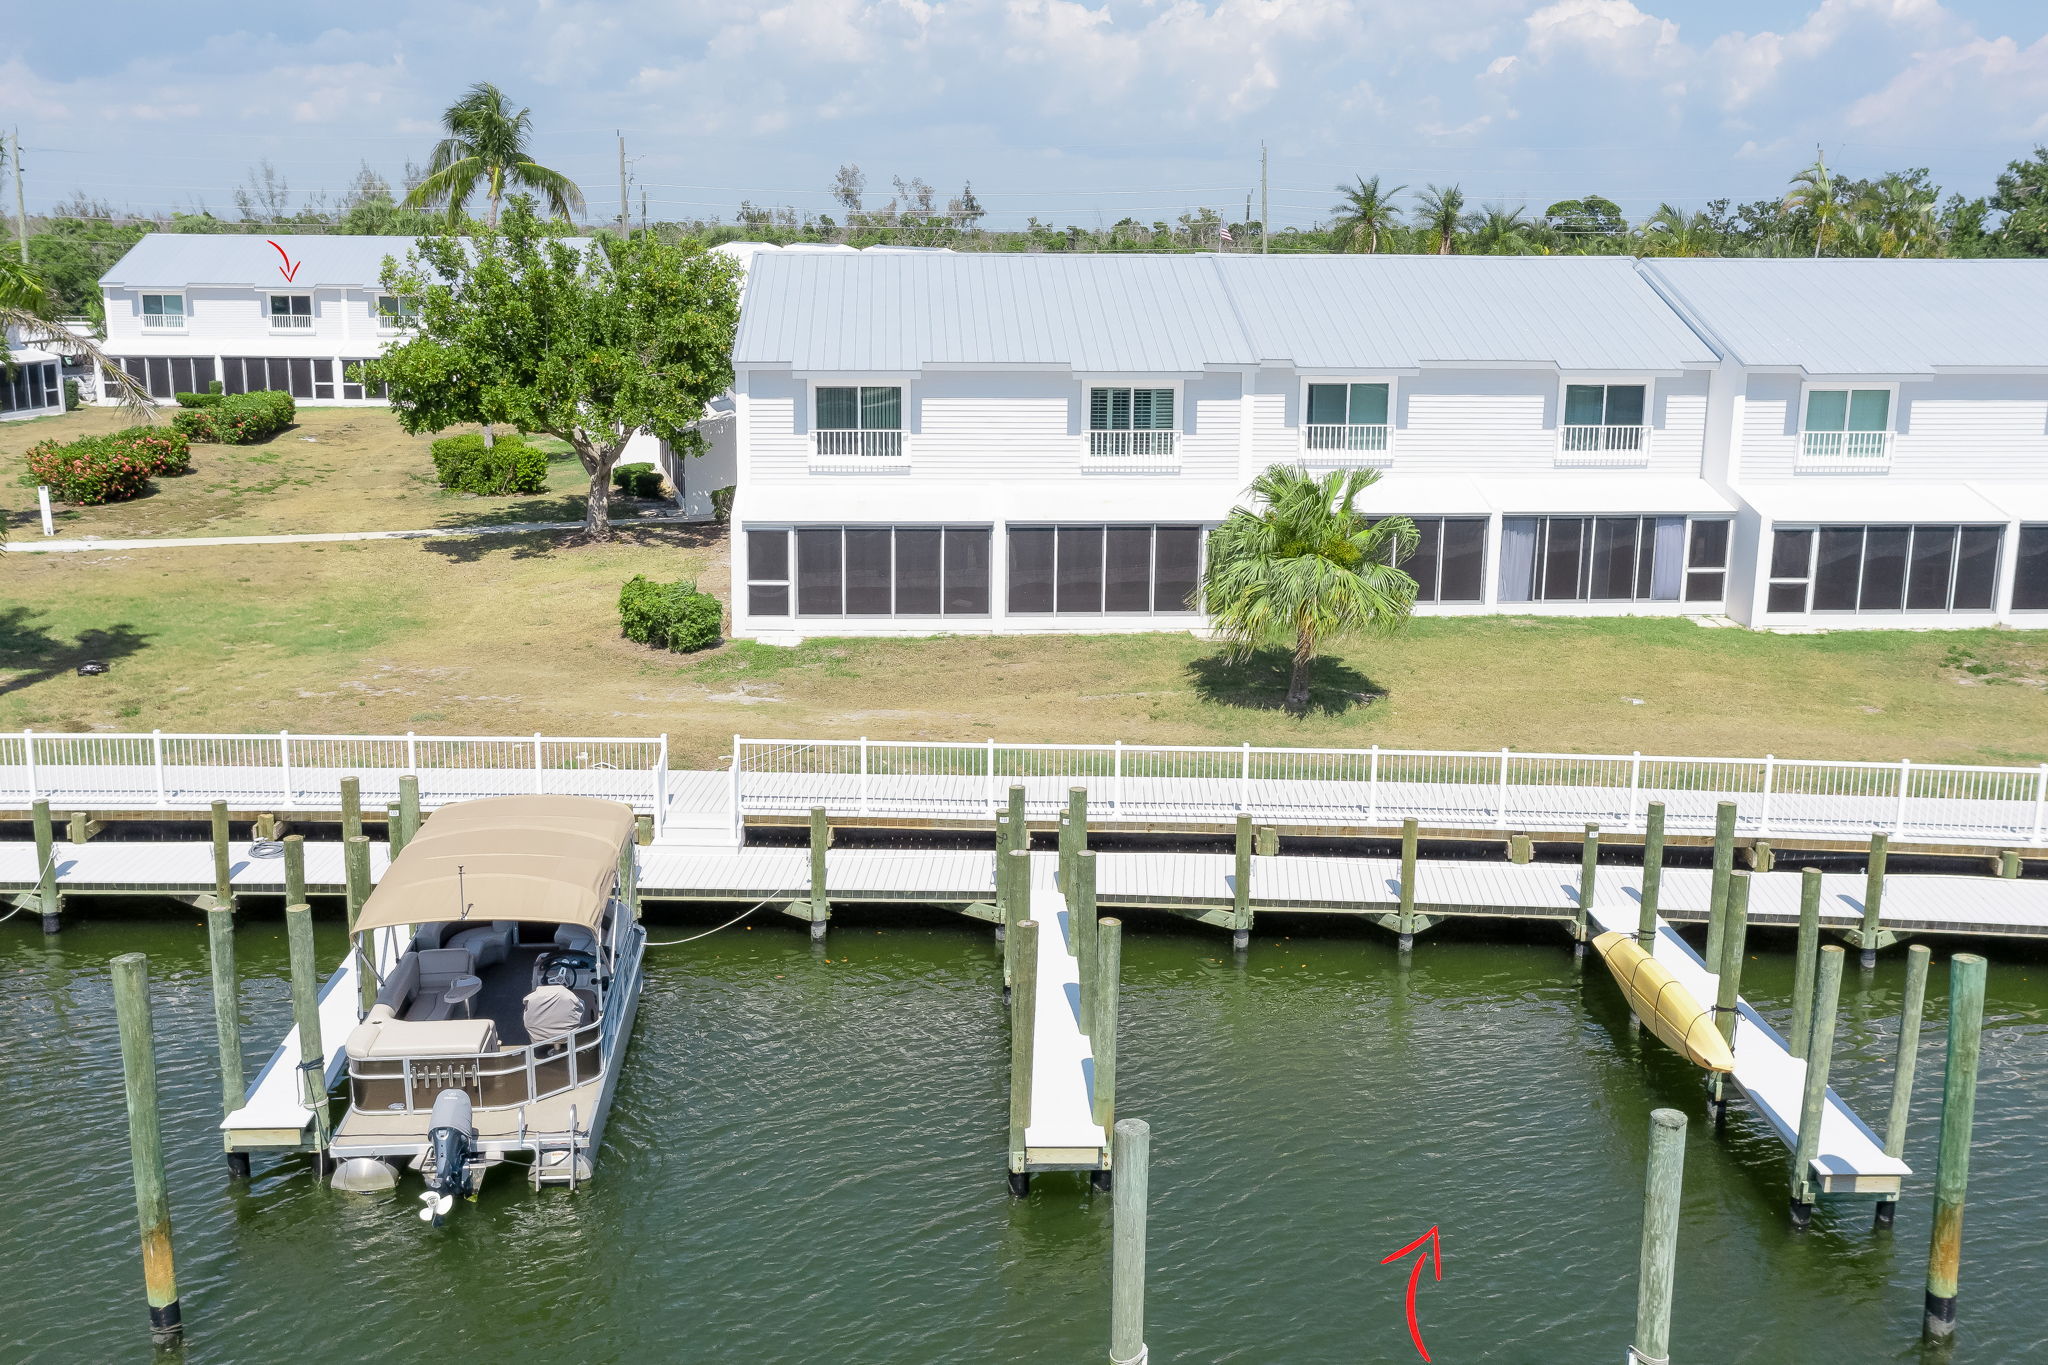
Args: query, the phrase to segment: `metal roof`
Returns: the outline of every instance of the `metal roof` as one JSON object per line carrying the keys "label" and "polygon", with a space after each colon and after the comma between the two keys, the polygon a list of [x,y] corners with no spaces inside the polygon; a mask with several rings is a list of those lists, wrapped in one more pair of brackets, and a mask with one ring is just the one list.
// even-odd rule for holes
{"label": "metal roof", "polygon": [[1565,258],[961,253],[943,256],[764,256],[756,258],[735,349],[737,364],[787,364],[800,371],[905,372],[936,365],[1056,365],[1093,373],[1170,373],[1274,361],[1309,369],[1396,370],[1441,363],[1550,365],[1573,370],[1671,371],[1714,362],[1714,352],[1644,282],[1627,258]]}
{"label": "metal roof", "polygon": [[2018,260],[1772,259],[1663,259],[1642,262],[1643,273],[1744,365],[1793,367],[1821,375],[1926,375],[1941,367],[2048,367],[2048,263]]}

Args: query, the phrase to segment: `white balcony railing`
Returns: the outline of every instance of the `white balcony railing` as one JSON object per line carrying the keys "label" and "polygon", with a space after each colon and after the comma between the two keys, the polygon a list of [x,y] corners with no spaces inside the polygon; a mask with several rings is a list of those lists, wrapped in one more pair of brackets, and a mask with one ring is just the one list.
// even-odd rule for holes
{"label": "white balcony railing", "polygon": [[902,432],[898,430],[821,429],[815,431],[810,466],[813,470],[840,472],[880,472],[907,468],[909,463]]}
{"label": "white balcony railing", "polygon": [[1651,429],[1646,425],[1573,424],[1560,426],[1560,443],[1555,463],[1565,466],[1616,467],[1640,466],[1647,463]]}
{"label": "white balcony railing", "polygon": [[1350,465],[1382,467],[1393,463],[1389,445],[1389,427],[1385,424],[1308,424],[1303,427],[1304,452],[1308,462],[1323,465]]}
{"label": "white balcony railing", "polygon": [[145,329],[182,329],[185,325],[185,317],[182,312],[175,314],[142,314],[143,325]]}
{"label": "white balcony railing", "polygon": [[288,315],[274,314],[270,318],[272,330],[308,330],[313,327],[314,319],[311,315],[295,314]]}
{"label": "white balcony railing", "polygon": [[1887,471],[1890,463],[1893,433],[1886,431],[1808,431],[1803,433],[1795,469],[1802,471]]}
{"label": "white balcony railing", "polygon": [[1170,429],[1091,430],[1083,468],[1095,472],[1177,472],[1179,468],[1178,432]]}

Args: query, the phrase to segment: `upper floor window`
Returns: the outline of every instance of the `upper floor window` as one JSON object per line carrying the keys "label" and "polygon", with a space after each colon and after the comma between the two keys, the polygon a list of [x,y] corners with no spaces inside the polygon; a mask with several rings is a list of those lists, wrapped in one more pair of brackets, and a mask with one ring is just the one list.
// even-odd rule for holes
{"label": "upper floor window", "polygon": [[1171,388],[1091,387],[1089,397],[1089,458],[1122,467],[1177,461],[1175,391]]}
{"label": "upper floor window", "polygon": [[292,294],[273,294],[268,297],[271,325],[274,330],[293,329],[310,329],[313,324],[312,296]]}
{"label": "upper floor window", "polygon": [[1389,447],[1390,384],[1383,382],[1359,383],[1312,383],[1307,386],[1307,418],[1303,429],[1304,449],[1325,458],[1348,462],[1350,458],[1385,453]]}
{"label": "upper floor window", "polygon": [[182,294],[142,294],[141,299],[143,324],[145,328],[182,329],[185,325],[185,301]]}
{"label": "upper floor window", "polygon": [[1800,469],[1887,469],[1891,450],[1892,391],[1888,388],[1863,388],[1813,388],[1806,391],[1801,442],[1797,464]]}
{"label": "upper floor window", "polygon": [[381,295],[377,298],[376,309],[377,322],[380,328],[393,329],[411,325],[417,321],[418,314],[417,301],[405,296]]}
{"label": "upper floor window", "polygon": [[1559,450],[1560,463],[1576,464],[1623,465],[1644,462],[1650,433],[1646,420],[1647,385],[1639,384],[1569,384],[1565,386]]}
{"label": "upper floor window", "polygon": [[899,461],[903,458],[902,391],[900,386],[820,386],[815,390],[814,461]]}

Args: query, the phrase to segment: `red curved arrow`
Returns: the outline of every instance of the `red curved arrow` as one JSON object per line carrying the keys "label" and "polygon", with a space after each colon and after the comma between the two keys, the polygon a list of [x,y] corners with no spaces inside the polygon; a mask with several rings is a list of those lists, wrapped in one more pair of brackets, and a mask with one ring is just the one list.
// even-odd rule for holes
{"label": "red curved arrow", "polygon": [[273,240],[265,239],[278,252],[284,263],[279,268],[281,273],[288,282],[295,282],[295,276],[301,262],[293,262],[283,248]]}
{"label": "red curved arrow", "polygon": [[1416,1309],[1416,1298],[1419,1281],[1425,1262],[1433,1262],[1436,1280],[1441,1281],[1442,1274],[1439,1227],[1434,1225],[1427,1232],[1399,1250],[1383,1258],[1380,1263],[1387,1264],[1420,1249],[1408,1283],[1406,1303],[1407,1320],[1412,1341],[1424,1361],[1428,1363],[1431,1359],[1421,1336]]}

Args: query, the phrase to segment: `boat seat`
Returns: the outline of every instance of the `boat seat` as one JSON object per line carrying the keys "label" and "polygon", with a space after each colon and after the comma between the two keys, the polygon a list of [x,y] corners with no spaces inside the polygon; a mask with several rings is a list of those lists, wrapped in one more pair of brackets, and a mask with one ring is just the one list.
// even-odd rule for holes
{"label": "boat seat", "polygon": [[433,1021],[389,1020],[378,1026],[375,1038],[369,1041],[364,1057],[371,1059],[448,1056],[495,1052],[498,1046],[495,1024],[490,1019],[445,1019]]}
{"label": "boat seat", "polygon": [[446,938],[445,947],[465,949],[472,954],[476,968],[481,969],[504,961],[509,957],[516,927],[512,921],[500,921],[487,925],[479,925],[463,928]]}
{"label": "boat seat", "polygon": [[[475,965],[471,954],[466,948],[436,948],[409,953],[405,956],[416,961],[416,976],[409,1006],[401,1011],[406,1022],[430,1022],[448,1020],[456,1005],[446,998],[458,978],[475,976]],[[394,974],[404,969],[403,957]]]}
{"label": "boat seat", "polygon": [[562,925],[555,931],[554,942],[557,947],[570,951],[579,951],[596,955],[597,945],[596,935],[586,928],[573,925]]}
{"label": "boat seat", "polygon": [[378,1007],[387,1007],[395,1013],[402,1014],[418,990],[420,965],[418,950],[408,950],[384,977],[376,997]]}

